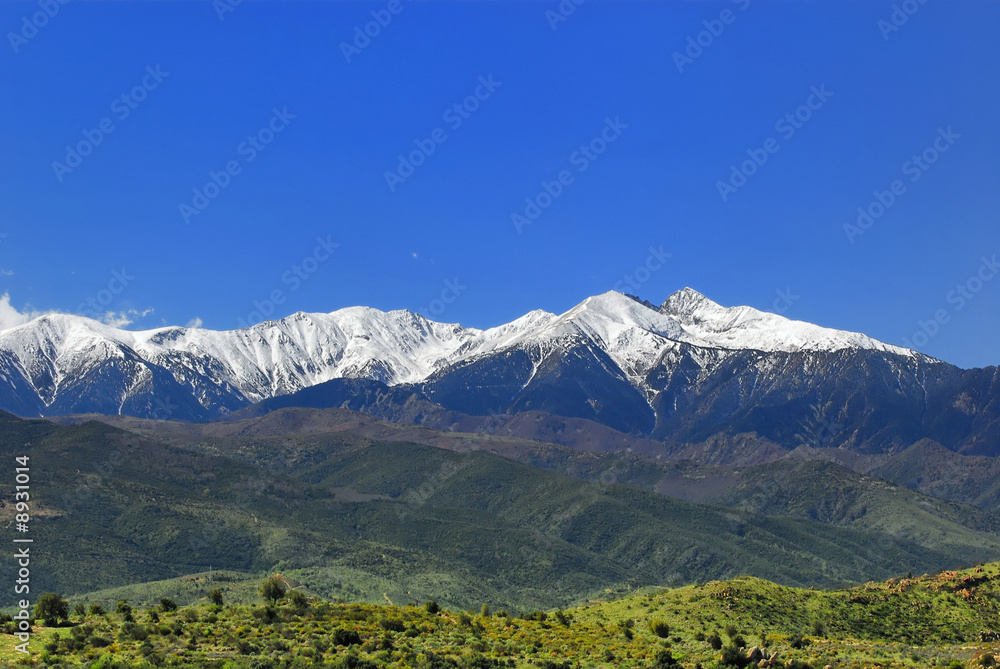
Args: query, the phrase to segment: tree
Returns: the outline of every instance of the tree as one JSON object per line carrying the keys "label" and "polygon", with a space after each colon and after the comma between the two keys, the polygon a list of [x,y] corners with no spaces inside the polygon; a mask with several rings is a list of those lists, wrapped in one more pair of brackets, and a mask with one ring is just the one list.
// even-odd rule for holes
{"label": "tree", "polygon": [[306,595],[302,592],[298,590],[292,590],[289,594],[289,599],[294,606],[298,608],[304,607],[308,605],[308,599]]}
{"label": "tree", "polygon": [[95,616],[103,616],[106,612],[104,608],[99,604],[91,604],[89,608],[89,614]]}
{"label": "tree", "polygon": [[264,579],[260,588],[260,595],[265,599],[276,603],[284,597],[287,589],[283,581],[275,576]]}
{"label": "tree", "polygon": [[160,598],[160,606],[164,612],[168,612],[177,610],[178,606],[176,602],[169,598]]}
{"label": "tree", "polygon": [[69,616],[69,603],[58,594],[49,592],[41,595],[37,601],[35,608],[35,617],[44,620],[46,625],[53,626],[57,624],[59,620],[68,620]]}
{"label": "tree", "polygon": [[435,600],[428,600],[424,606],[426,611],[430,614],[437,614],[441,609]]}
{"label": "tree", "polygon": [[79,617],[83,618],[86,614],[86,607],[84,603],[80,602],[74,605],[73,614]]}
{"label": "tree", "polygon": [[223,596],[222,590],[219,588],[215,588],[209,593],[209,597],[213,604],[217,606],[222,606],[224,601]]}

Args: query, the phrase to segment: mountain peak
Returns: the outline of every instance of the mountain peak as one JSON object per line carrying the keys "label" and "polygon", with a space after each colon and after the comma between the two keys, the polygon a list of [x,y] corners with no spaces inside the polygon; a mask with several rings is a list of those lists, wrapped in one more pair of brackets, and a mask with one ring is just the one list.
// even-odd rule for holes
{"label": "mountain peak", "polygon": [[699,309],[707,307],[722,308],[717,304],[699,292],[689,287],[686,287],[675,292],[669,296],[659,308],[660,313],[673,316],[689,315]]}

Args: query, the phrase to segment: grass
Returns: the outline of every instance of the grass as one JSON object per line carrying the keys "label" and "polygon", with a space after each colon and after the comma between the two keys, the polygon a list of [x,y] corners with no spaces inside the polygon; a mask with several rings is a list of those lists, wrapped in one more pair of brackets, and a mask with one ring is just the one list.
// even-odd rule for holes
{"label": "grass", "polygon": [[[439,610],[419,601],[383,605],[336,602],[305,596],[277,604],[228,602],[246,596],[249,580],[219,581],[227,602],[220,607],[201,601],[170,611],[133,602],[134,622],[117,613],[77,617],[57,628],[35,624],[31,657],[17,657],[12,636],[0,635],[0,659],[12,666],[83,667],[217,667],[221,669],[270,669],[308,667],[516,667],[525,668],[672,667],[663,650],[686,669],[740,666],[753,646],[761,647],[766,658],[777,652],[776,666],[833,668],[985,667],[997,643],[979,640],[982,634],[997,630],[1000,617],[1000,563],[960,571],[867,584],[852,589],[818,590],[791,588],[754,578],[742,578],[669,589],[649,589],[609,601],[594,601],[577,608],[508,616],[506,612]],[[746,651],[713,649],[710,638],[717,633],[724,644],[741,644]],[[192,587],[203,587],[204,575],[191,577]],[[87,601],[105,600],[107,593],[93,593]],[[155,584],[145,593],[155,595]]]}

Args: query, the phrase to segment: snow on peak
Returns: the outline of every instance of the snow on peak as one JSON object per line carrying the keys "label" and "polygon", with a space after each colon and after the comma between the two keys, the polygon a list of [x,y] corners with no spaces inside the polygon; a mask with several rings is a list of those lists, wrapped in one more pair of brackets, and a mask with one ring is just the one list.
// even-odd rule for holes
{"label": "snow on peak", "polygon": [[498,327],[483,330],[436,322],[408,310],[386,311],[365,307],[351,307],[328,313],[298,313],[238,330],[218,331],[201,328],[166,327],[143,331],[120,330],[81,316],[49,314],[0,332],[0,362],[6,360],[43,396],[50,396],[67,380],[82,377],[110,359],[137,360],[169,371],[178,382],[191,387],[201,402],[210,402],[216,388],[232,388],[251,401],[293,392],[334,378],[355,377],[375,379],[390,385],[419,382],[450,365],[517,347],[527,347],[543,356],[584,341],[606,353],[639,388],[645,377],[663,358],[664,352],[682,344],[714,349],[777,351],[831,351],[855,348],[912,356],[917,353],[880,342],[861,334],[830,329],[746,307],[723,307],[693,289],[685,288],[669,296],[659,309],[643,300],[614,291],[591,297],[560,315],[537,310]]}
{"label": "snow on peak", "polygon": [[685,288],[671,295],[660,308],[660,312],[675,318],[692,340],[706,342],[712,346],[729,349],[752,349],[770,352],[821,351],[833,351],[847,349],[875,350],[909,356],[914,355],[913,351],[883,343],[863,334],[827,328],[802,321],[792,320],[777,314],[761,311],[747,306],[723,307],[690,288]]}
{"label": "snow on peak", "polygon": [[664,301],[659,310],[662,313],[674,316],[681,316],[685,314],[689,314],[700,309],[722,309],[722,307],[709,299],[699,292],[689,287],[686,287],[672,294]]}

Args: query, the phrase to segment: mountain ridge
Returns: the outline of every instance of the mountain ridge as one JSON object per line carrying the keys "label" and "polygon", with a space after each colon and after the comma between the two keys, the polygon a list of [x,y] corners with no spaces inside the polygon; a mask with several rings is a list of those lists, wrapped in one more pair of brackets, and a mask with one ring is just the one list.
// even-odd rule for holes
{"label": "mountain ridge", "polygon": [[299,313],[239,330],[224,331],[171,327],[142,331],[119,330],[79,317],[52,314],[0,332],[0,408],[27,417],[91,413],[202,421],[214,420],[246,407],[333,384],[329,398],[366,412],[373,410],[358,399],[403,404],[419,401],[475,417],[539,412],[600,423],[620,432],[677,445],[703,442],[717,435],[752,435],[790,450],[803,444],[876,452],[899,451],[928,437],[953,450],[994,452],[1000,439],[1000,380],[996,368],[962,370],[919,353],[880,342],[862,334],[826,328],[745,307],[723,307],[689,287],[673,293],[659,306],[613,291],[590,297],[560,315],[535,310],[509,323],[484,330],[437,322],[405,310],[384,312],[368,307],[351,307],[326,314]]}

